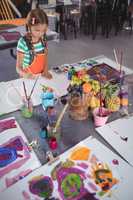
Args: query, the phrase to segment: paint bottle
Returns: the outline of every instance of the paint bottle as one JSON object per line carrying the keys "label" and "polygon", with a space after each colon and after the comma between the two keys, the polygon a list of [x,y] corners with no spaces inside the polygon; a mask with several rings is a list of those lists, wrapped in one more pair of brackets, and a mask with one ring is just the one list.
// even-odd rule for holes
{"label": "paint bottle", "polygon": [[57,147],[58,146],[57,141],[55,137],[51,137],[49,141],[49,147],[53,150],[55,150]]}
{"label": "paint bottle", "polygon": [[40,138],[44,139],[48,138],[48,134],[47,127],[44,127],[40,130],[39,134]]}

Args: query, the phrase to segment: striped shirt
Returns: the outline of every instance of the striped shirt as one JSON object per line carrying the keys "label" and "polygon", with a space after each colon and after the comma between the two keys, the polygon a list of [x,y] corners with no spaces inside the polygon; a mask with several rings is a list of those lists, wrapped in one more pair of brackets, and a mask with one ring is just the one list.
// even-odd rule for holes
{"label": "striped shirt", "polygon": [[[31,62],[31,59],[30,50],[29,50],[27,45],[26,42],[23,37],[21,37],[18,42],[17,47],[17,51],[19,51],[23,53],[24,53],[24,58],[22,66],[24,70],[26,68],[30,65]],[[33,44],[34,48],[34,50],[36,53],[44,51],[45,47],[46,48],[42,43],[43,42],[40,42]]]}

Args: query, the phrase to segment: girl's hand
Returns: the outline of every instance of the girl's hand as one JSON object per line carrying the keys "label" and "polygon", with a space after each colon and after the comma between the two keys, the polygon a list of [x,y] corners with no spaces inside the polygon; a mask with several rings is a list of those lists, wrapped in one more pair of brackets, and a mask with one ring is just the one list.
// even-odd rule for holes
{"label": "girl's hand", "polygon": [[25,75],[24,73],[22,77],[28,79],[35,79],[36,77],[37,76],[31,73],[25,73]]}
{"label": "girl's hand", "polygon": [[43,71],[42,76],[48,79],[52,79],[52,74],[49,72],[44,72]]}

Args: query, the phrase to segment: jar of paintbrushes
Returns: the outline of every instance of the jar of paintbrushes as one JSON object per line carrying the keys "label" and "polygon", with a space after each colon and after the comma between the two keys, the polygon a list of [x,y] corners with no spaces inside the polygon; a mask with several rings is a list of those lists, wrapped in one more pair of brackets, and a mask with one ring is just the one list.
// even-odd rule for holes
{"label": "jar of paintbrushes", "polygon": [[31,98],[35,87],[38,79],[40,77],[38,76],[34,83],[34,84],[29,95],[28,95],[25,83],[23,80],[24,97],[22,101],[23,101],[23,104],[21,108],[21,112],[23,117],[27,118],[31,118],[33,115],[33,106],[32,99]]}
{"label": "jar of paintbrushes", "polygon": [[31,99],[29,97],[28,99],[24,98],[23,99],[23,104],[21,108],[21,113],[23,117],[27,118],[31,118],[33,114],[33,104]]}

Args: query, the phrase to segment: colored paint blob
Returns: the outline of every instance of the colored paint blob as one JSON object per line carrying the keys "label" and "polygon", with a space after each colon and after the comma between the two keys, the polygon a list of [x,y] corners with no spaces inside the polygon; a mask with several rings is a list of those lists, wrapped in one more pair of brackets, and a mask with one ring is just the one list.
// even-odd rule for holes
{"label": "colored paint blob", "polygon": [[62,182],[61,187],[62,192],[63,190],[63,194],[65,198],[70,198],[78,196],[80,193],[80,189],[82,185],[82,181],[79,175],[77,174],[71,173],[73,174],[68,174],[68,176],[66,176]]}
{"label": "colored paint blob", "polygon": [[53,184],[51,178],[47,176],[40,176],[40,177],[36,179],[36,177],[32,180],[30,181],[29,185],[29,189],[31,192],[32,193],[40,197],[47,198],[48,198],[52,195],[53,189]]}

